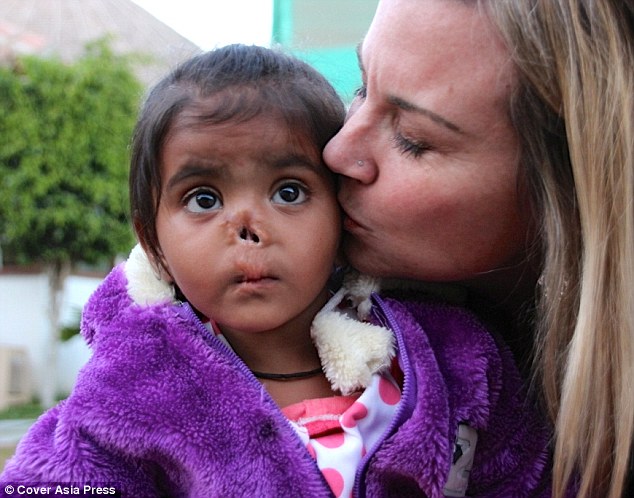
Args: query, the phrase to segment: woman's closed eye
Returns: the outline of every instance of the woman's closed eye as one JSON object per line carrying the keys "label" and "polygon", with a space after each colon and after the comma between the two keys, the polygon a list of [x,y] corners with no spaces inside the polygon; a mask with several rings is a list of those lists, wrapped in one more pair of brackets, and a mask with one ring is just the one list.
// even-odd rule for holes
{"label": "woman's closed eye", "polygon": [[197,188],[187,193],[183,201],[186,209],[193,213],[202,213],[220,209],[223,205],[219,194],[212,189],[208,188]]}
{"label": "woman's closed eye", "polygon": [[399,132],[398,131],[392,140],[394,145],[399,151],[405,155],[408,155],[416,159],[432,149],[428,143],[421,140],[416,140],[408,138]]}
{"label": "woman's closed eye", "polygon": [[296,182],[288,182],[279,186],[271,198],[274,203],[286,205],[295,205],[304,203],[308,198],[308,193],[306,187]]}
{"label": "woman's closed eye", "polygon": [[354,97],[362,99],[366,98],[367,94],[367,87],[364,85],[362,85],[356,89],[354,93]]}

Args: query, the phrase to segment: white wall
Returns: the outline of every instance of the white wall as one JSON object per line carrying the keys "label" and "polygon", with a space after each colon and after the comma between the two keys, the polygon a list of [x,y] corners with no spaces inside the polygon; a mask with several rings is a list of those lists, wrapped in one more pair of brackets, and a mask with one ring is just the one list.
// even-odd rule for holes
{"label": "white wall", "polygon": [[[46,274],[13,274],[5,270],[0,275],[0,347],[4,345],[24,348],[28,351],[31,374],[31,390],[33,395],[39,395],[39,389],[47,372],[47,337],[49,333],[48,312],[48,282]],[[60,343],[57,349],[57,390],[62,393],[66,393],[72,388],[77,372],[89,357],[89,350],[81,338],[76,338],[65,343]],[[90,295],[101,282],[101,278],[78,276],[69,276],[66,282],[62,299],[60,318],[61,326],[70,325],[79,317],[77,315]]]}

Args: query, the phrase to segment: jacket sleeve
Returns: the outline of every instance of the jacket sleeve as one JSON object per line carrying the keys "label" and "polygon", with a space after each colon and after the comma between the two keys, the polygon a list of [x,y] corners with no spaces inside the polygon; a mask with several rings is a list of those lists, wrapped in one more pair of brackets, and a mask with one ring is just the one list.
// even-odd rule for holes
{"label": "jacket sleeve", "polygon": [[[64,401],[41,416],[19,443],[15,454],[7,463],[0,477],[0,496],[4,496],[5,486],[10,485],[16,488],[20,484],[28,486],[76,486],[80,488],[87,484],[94,486],[113,488],[124,497],[158,498],[161,494],[157,488],[156,477],[151,465],[145,462],[133,461],[97,443],[81,426],[64,419]],[[52,491],[50,496],[56,496]]]}
{"label": "jacket sleeve", "polygon": [[[405,341],[401,361],[407,361],[410,380],[403,392],[403,400],[410,398],[411,414],[394,435],[392,448],[387,448],[383,455],[399,462],[399,469],[408,469],[428,496],[443,496],[443,488],[447,481],[455,454],[454,442],[460,426],[464,424],[476,431],[477,435],[473,464],[468,480],[467,496],[479,498],[546,498],[550,496],[550,477],[551,461],[550,448],[551,428],[540,412],[537,404],[527,393],[525,382],[520,375],[511,351],[490,333],[478,318],[466,309],[435,302],[387,300],[394,328],[400,328]],[[401,451],[400,455],[394,450],[398,447]]]}

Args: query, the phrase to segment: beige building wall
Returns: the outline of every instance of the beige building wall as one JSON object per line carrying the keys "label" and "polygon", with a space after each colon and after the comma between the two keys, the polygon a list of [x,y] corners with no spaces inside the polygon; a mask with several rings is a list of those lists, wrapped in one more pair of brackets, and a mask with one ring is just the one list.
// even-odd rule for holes
{"label": "beige building wall", "polygon": [[0,346],[0,411],[12,405],[20,404],[29,402],[31,398],[30,383],[30,368],[27,350],[23,348]]}

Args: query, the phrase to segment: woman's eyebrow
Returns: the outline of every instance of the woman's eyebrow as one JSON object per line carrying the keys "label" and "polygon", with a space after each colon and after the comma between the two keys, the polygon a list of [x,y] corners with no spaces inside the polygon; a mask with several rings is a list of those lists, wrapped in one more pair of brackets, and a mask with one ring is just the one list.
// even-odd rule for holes
{"label": "woman's eyebrow", "polygon": [[[454,123],[444,118],[438,114],[428,109],[418,106],[399,97],[391,96],[387,99],[389,103],[407,112],[412,112],[420,114],[430,119],[434,122],[443,126],[453,132],[461,134],[465,133],[461,128]],[[362,59],[362,48],[363,42],[360,42],[356,48],[357,59],[359,68],[363,75],[365,72]]]}
{"label": "woman's eyebrow", "polygon": [[460,127],[436,113],[428,109],[418,106],[399,97],[393,96],[388,97],[388,102],[393,105],[407,112],[413,112],[424,116],[430,119],[434,122],[456,133],[463,134],[465,133]]}

